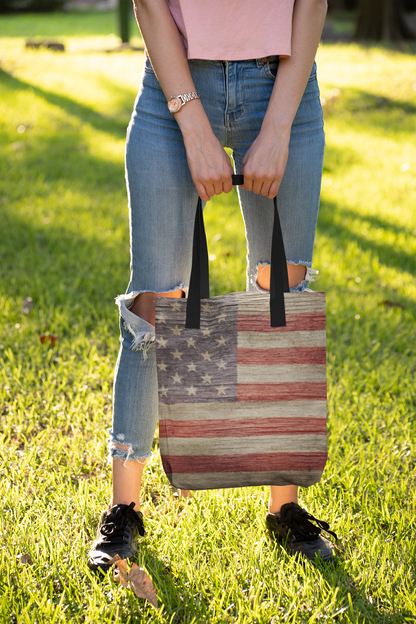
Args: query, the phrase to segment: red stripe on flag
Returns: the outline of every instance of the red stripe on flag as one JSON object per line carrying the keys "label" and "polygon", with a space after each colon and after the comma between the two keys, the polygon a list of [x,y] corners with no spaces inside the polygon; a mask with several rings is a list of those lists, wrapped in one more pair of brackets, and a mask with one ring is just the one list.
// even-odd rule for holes
{"label": "red stripe on flag", "polygon": [[249,402],[250,401],[279,401],[302,400],[326,400],[327,396],[327,386],[326,382],[290,382],[292,383],[270,384],[238,384],[237,389],[237,401]]}
{"label": "red stripe on flag", "polygon": [[326,347],[305,347],[303,348],[282,348],[260,349],[239,348],[237,351],[237,365],[281,365],[304,364],[326,364]]}
{"label": "red stripe on flag", "polygon": [[164,420],[164,428],[159,433],[159,438],[206,438],[264,436],[319,434],[326,435],[326,418],[317,418],[297,417],[295,418],[252,418],[237,420],[222,419],[198,421],[176,421],[168,419]]}
{"label": "red stripe on flag", "polygon": [[270,315],[265,314],[257,315],[238,314],[237,321],[237,328],[238,332],[258,331],[263,332],[278,332],[301,331],[306,331],[325,330],[326,326],[326,315],[324,311],[320,313],[290,314],[286,315],[286,327],[270,327]]}
{"label": "red stripe on flag", "polygon": [[327,453],[319,452],[315,453],[276,453],[232,455],[176,456],[162,456],[163,467],[167,474],[179,473],[188,474],[239,472],[289,471],[294,471],[298,472],[323,470],[327,459]]}

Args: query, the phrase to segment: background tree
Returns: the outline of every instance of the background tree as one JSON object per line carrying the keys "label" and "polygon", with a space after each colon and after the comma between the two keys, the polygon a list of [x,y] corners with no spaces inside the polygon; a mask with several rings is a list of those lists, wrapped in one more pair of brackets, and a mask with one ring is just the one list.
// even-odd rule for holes
{"label": "background tree", "polygon": [[352,10],[356,8],[355,6],[356,4],[356,0],[328,0],[328,11],[329,13],[333,12],[338,11]]}
{"label": "background tree", "polygon": [[403,0],[358,0],[358,11],[355,35],[355,40],[374,40],[401,41],[407,39],[416,39],[416,34],[409,26],[405,18],[405,6]]}

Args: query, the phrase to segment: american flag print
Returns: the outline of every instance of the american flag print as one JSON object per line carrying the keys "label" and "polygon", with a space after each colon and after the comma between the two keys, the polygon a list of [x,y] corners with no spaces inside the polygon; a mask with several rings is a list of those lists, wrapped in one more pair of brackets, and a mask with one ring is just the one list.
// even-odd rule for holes
{"label": "american flag print", "polygon": [[286,327],[270,328],[269,295],[260,293],[233,293],[201,301],[201,329],[185,329],[186,299],[157,298],[156,317],[156,350],[159,397],[159,437],[162,460],[165,471],[172,484],[182,489],[203,489],[257,485],[311,485],[320,479],[327,457],[326,404],[326,321],[324,293],[285,293]]}

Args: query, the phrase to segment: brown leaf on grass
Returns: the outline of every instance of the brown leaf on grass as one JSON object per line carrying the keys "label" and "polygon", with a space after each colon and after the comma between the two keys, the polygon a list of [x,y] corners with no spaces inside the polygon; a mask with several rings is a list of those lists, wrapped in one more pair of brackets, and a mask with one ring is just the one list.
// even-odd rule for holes
{"label": "brown leaf on grass", "polygon": [[117,554],[116,556],[107,563],[112,564],[116,564],[117,570],[113,580],[119,581],[123,587],[130,587],[139,598],[143,598],[147,600],[157,609],[158,605],[156,590],[150,578],[145,571],[134,563],[129,573],[127,571],[127,560],[122,560]]}
{"label": "brown leaf on grass", "polygon": [[30,555],[26,553],[26,554],[20,553],[22,554],[17,555],[16,560],[17,558],[17,562],[23,564],[30,565],[33,563]]}
{"label": "brown leaf on grass", "polygon": [[43,345],[44,344],[50,343],[51,346],[55,346],[57,341],[58,341],[58,337],[49,333],[44,333],[39,336],[39,339]]}
{"label": "brown leaf on grass", "polygon": [[115,564],[117,568],[116,573],[113,580],[119,580],[123,587],[128,587],[128,577],[127,564],[127,560],[122,560],[117,553],[114,558],[113,558],[107,563],[110,565]]}
{"label": "brown leaf on grass", "polygon": [[157,610],[158,604],[156,590],[150,578],[147,574],[144,569],[138,567],[137,564],[133,564],[133,565],[128,576],[128,580],[133,591],[138,597],[147,599]]}

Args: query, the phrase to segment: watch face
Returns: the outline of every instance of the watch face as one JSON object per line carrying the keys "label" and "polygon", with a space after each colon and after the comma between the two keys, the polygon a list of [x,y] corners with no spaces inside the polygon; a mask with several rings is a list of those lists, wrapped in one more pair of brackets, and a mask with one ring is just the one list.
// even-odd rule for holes
{"label": "watch face", "polygon": [[171,113],[175,113],[179,111],[182,105],[182,104],[179,98],[174,97],[169,100],[168,105],[169,110]]}

